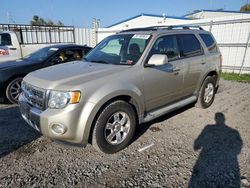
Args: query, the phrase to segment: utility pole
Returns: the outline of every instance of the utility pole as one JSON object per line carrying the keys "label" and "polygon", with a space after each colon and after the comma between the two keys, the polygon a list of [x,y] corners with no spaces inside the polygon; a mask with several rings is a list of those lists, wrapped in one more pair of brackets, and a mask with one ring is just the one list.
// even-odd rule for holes
{"label": "utility pole", "polygon": [[98,40],[97,39],[97,31],[99,27],[100,29],[101,24],[100,19],[93,18],[92,23],[92,27],[93,31],[92,34],[93,32],[92,39],[92,46],[95,46],[96,45]]}
{"label": "utility pole", "polygon": [[7,19],[8,25],[10,22],[10,15],[8,11],[7,12]]}

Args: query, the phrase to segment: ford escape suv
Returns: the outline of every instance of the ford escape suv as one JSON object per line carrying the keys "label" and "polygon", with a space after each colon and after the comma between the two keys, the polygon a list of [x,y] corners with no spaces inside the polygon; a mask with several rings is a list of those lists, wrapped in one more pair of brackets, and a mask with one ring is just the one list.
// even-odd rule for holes
{"label": "ford escape suv", "polygon": [[199,27],[181,26],[176,27],[168,26],[164,27],[151,27],[127,30],[108,37],[101,42],[87,55],[83,61],[75,61],[39,70],[31,73],[24,77],[22,84],[22,92],[19,98],[21,115],[27,123],[47,137],[66,142],[85,145],[90,142],[97,150],[107,153],[115,153],[129,145],[132,139],[137,125],[154,119],[162,115],[191,103],[195,103],[202,108],[207,108],[212,104],[218,84],[221,70],[221,54],[211,33],[206,31]]}

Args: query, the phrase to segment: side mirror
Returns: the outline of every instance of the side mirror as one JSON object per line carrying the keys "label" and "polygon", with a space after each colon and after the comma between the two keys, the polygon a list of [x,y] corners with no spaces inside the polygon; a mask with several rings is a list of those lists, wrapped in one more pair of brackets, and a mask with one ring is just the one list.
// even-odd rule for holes
{"label": "side mirror", "polygon": [[154,54],[154,56],[153,54],[149,60],[147,65],[150,66],[158,66],[163,65],[168,63],[168,59],[167,55],[163,54]]}

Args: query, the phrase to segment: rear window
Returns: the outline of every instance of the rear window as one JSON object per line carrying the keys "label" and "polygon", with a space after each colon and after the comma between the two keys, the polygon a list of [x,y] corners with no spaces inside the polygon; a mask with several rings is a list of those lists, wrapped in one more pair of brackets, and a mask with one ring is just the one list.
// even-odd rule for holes
{"label": "rear window", "polygon": [[182,56],[185,57],[191,57],[201,55],[203,54],[203,50],[200,43],[196,37],[192,34],[183,34],[178,36],[181,44],[181,48]]}
{"label": "rear window", "polygon": [[209,51],[209,52],[214,53],[218,51],[217,48],[217,47],[214,40],[212,36],[208,34],[200,34],[200,36],[207,47]]}

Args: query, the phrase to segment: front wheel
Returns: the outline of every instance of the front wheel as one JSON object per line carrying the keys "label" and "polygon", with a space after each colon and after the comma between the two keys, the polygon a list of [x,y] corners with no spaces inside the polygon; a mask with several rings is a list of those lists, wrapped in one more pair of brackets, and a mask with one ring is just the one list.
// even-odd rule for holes
{"label": "front wheel", "polygon": [[19,103],[18,102],[18,99],[21,92],[21,83],[23,78],[21,77],[17,77],[19,78],[16,78],[10,82],[6,88],[6,96],[10,103],[15,104]]}
{"label": "front wheel", "polygon": [[111,103],[106,106],[100,113],[94,125],[92,136],[92,144],[94,148],[105,153],[111,154],[119,151],[123,149],[130,144],[134,134],[136,125],[136,119],[135,112],[132,106],[124,101],[119,100]]}
{"label": "front wheel", "polygon": [[214,78],[210,76],[208,76],[204,81],[200,89],[200,90],[197,103],[196,104],[197,107],[204,108],[208,108],[213,103],[215,95],[216,90],[215,87],[215,82],[216,82]]}

